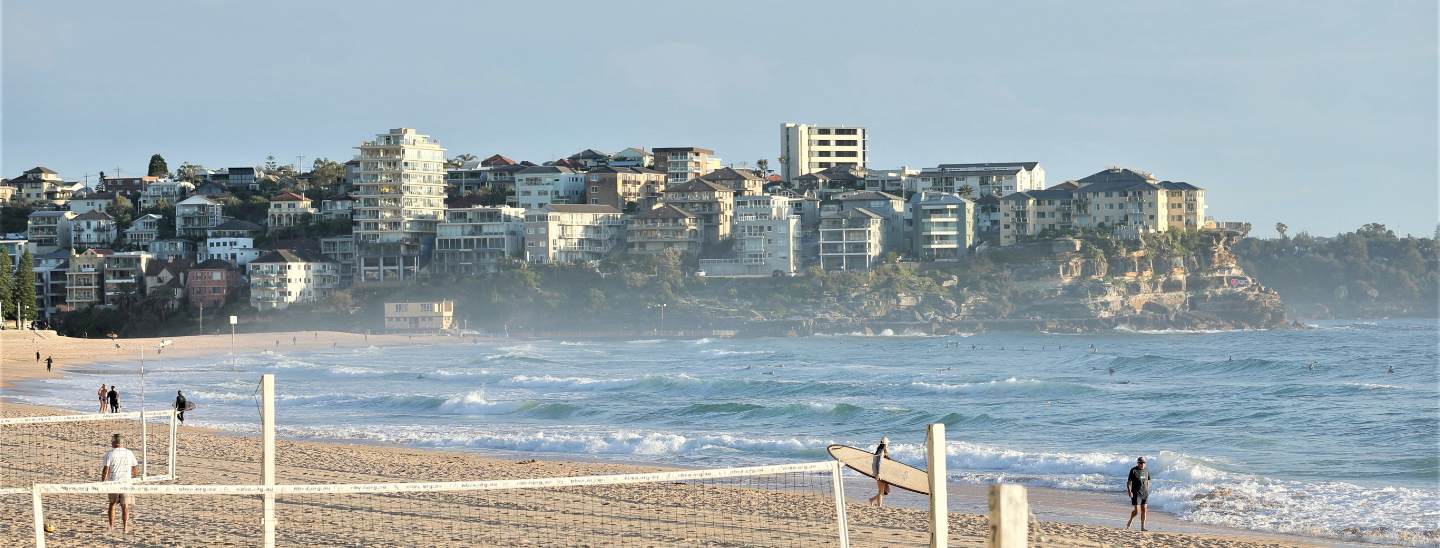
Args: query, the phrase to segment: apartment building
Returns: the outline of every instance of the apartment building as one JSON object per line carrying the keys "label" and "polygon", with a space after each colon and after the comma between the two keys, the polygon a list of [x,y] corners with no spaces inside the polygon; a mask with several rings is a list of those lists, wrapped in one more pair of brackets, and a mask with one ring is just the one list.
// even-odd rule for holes
{"label": "apartment building", "polygon": [[591,169],[584,174],[586,181],[586,203],[592,205],[607,205],[623,211],[633,203],[639,205],[645,197],[656,196],[667,184],[667,174],[643,167],[610,165]]}
{"label": "apartment building", "polygon": [[272,198],[267,212],[268,230],[273,232],[283,228],[306,225],[318,212],[312,205],[312,200],[302,195],[291,192],[281,194]]}
{"label": "apartment building", "polygon": [[716,243],[730,235],[733,219],[734,190],[698,178],[682,183],[669,185],[663,191],[660,199],[662,203],[672,205],[699,217],[704,239],[702,243]]}
{"label": "apartment building", "polygon": [[896,169],[866,169],[864,179],[864,190],[883,192],[899,196],[908,196],[918,191],[918,175],[922,172],[918,169],[914,169],[903,166]]}
{"label": "apartment building", "polygon": [[910,203],[913,221],[912,252],[922,261],[954,261],[966,254],[974,241],[974,203],[954,194],[930,192],[921,192],[912,196]]}
{"label": "apartment building", "polygon": [[1072,190],[1056,190],[1038,190],[1017,192],[1000,198],[1001,226],[999,242],[1001,246],[1009,246],[1021,242],[1025,237],[1034,236],[1045,230],[1068,230],[1074,224]]}
{"label": "apartment building", "polygon": [[250,269],[250,304],[260,310],[283,309],[292,304],[313,302],[327,298],[337,289],[340,281],[339,266],[336,261],[314,251],[282,249],[271,251],[251,262]]}
{"label": "apartment building", "polygon": [[69,210],[78,214],[83,214],[92,211],[106,212],[110,205],[114,204],[116,200],[116,194],[112,192],[91,192],[86,194],[74,196],[67,204]]}
{"label": "apartment building", "polygon": [[192,196],[181,201],[175,205],[175,223],[177,236],[186,237],[201,237],[206,236],[209,230],[225,222],[222,205],[202,196]]}
{"label": "apartment building", "polygon": [[988,195],[1002,196],[1021,191],[1040,190],[1045,188],[1044,170],[1035,162],[941,164],[936,167],[922,171],[918,176],[917,189],[956,194],[966,198],[973,198]]}
{"label": "apartment building", "polygon": [[623,222],[620,211],[608,205],[592,205],[551,204],[525,212],[525,261],[533,263],[573,263],[598,261],[619,249]]}
{"label": "apartment building", "polygon": [[483,165],[483,160],[472,160],[454,168],[445,168],[445,181],[448,195],[455,196],[460,196],[485,192],[488,188],[490,177],[489,166]]}
{"label": "apartment building", "polygon": [[1170,229],[1194,230],[1204,227],[1206,208],[1203,189],[1184,182],[1159,181],[1150,173],[1128,168],[1111,166],[1100,172],[1075,181],[1079,188],[1072,190],[1075,226],[1108,227],[1118,237],[1135,238],[1142,234],[1166,231]]}
{"label": "apartment building", "polygon": [[867,171],[863,168],[846,164],[829,168],[819,171],[799,176],[792,180],[796,188],[807,193],[812,193],[821,200],[829,200],[840,194],[865,188]]}
{"label": "apartment building", "polygon": [[390,333],[419,333],[423,332],[436,333],[454,328],[454,301],[441,301],[437,302],[384,302],[384,323],[386,331]]}
{"label": "apartment building", "polygon": [[104,275],[105,257],[114,252],[102,249],[89,249],[71,257],[66,274],[66,305],[73,310],[95,305],[103,304]]}
{"label": "apartment building", "polygon": [[168,261],[180,259],[194,261],[197,257],[197,247],[196,242],[184,239],[158,239],[152,241],[146,246],[146,250],[157,259]]}
{"label": "apartment building", "polygon": [[525,228],[525,209],[500,206],[496,207],[481,207],[451,208],[446,211],[445,221],[439,225],[433,262],[431,266],[432,273],[445,275],[469,275],[496,271],[499,262],[505,257],[519,257]]}
{"label": "apartment building", "polygon": [[187,301],[191,308],[218,308],[224,305],[229,297],[240,285],[242,281],[241,270],[224,260],[218,259],[210,259],[197,264],[189,269],[186,277]]}
{"label": "apartment building", "polygon": [[7,203],[14,199],[17,195],[18,189],[15,187],[8,184],[0,184],[0,204]]}
{"label": "apartment building", "polygon": [[133,199],[138,198],[150,185],[162,181],[159,177],[152,176],[130,177],[104,177],[103,173],[97,184],[95,190],[115,193],[119,195],[124,195]]}
{"label": "apartment building", "polygon": [[71,219],[71,231],[72,245],[76,247],[110,247],[116,240],[118,233],[115,220],[109,215],[101,211],[92,210]]}
{"label": "apartment building", "polygon": [[977,239],[988,241],[998,244],[1002,222],[1000,197],[990,194],[974,198],[975,208],[975,223]]}
{"label": "apartment building", "polygon": [[144,286],[147,297],[155,297],[163,300],[165,308],[178,309],[187,297],[185,289],[186,276],[189,268],[194,265],[194,261],[185,259],[165,260],[153,259],[148,262],[144,274]]}
{"label": "apartment building", "polygon": [[27,227],[27,233],[28,245],[32,255],[47,253],[60,249],[72,249],[72,223],[77,214],[69,211],[35,211],[28,216]]}
{"label": "apartment building", "polygon": [[798,177],[842,165],[849,165],[865,168],[868,161],[868,133],[865,127],[823,126],[789,123],[784,123],[781,127],[780,175],[783,181],[792,181]]}
{"label": "apartment building", "polygon": [[117,252],[104,256],[104,305],[114,305],[127,296],[137,297],[144,294],[143,282],[145,270],[149,262],[153,257],[149,253],[141,251]]}
{"label": "apartment building", "polygon": [[749,169],[738,169],[724,167],[712,171],[699,177],[699,179],[726,187],[735,191],[735,196],[764,194],[763,189],[766,180],[762,177]]}
{"label": "apartment building", "polygon": [[354,282],[354,274],[357,262],[356,244],[353,235],[341,235],[320,239],[321,253],[339,263],[340,288],[349,288]]}
{"label": "apartment building", "polygon": [[227,173],[225,183],[232,188],[245,188],[251,190],[259,190],[259,185],[257,179],[263,176],[263,172],[259,169],[255,167],[231,167],[222,169]]}
{"label": "apartment building", "polygon": [[518,172],[515,176],[516,200],[521,209],[535,209],[550,204],[577,204],[585,202],[585,174],[569,167],[555,166],[533,166]]}
{"label": "apartment building", "polygon": [[854,208],[821,215],[819,233],[821,266],[827,271],[844,270],[866,270],[878,263],[885,251],[883,241],[889,228],[885,217],[862,208]]}
{"label": "apartment building", "polygon": [[793,214],[793,199],[785,196],[765,195],[735,197],[735,259],[709,259],[700,261],[700,266],[707,276],[756,275],[793,275],[798,268],[802,237],[800,226],[800,216]]}
{"label": "apartment building", "polygon": [[653,155],[642,148],[634,147],[630,147],[612,155],[608,165],[615,167],[641,167],[648,168],[653,166]]}
{"label": "apartment building", "polygon": [[146,214],[134,220],[129,228],[125,230],[125,235],[128,242],[141,248],[145,248],[152,242],[159,238],[160,224],[163,218],[157,214]]}
{"label": "apartment building", "polygon": [[628,233],[628,252],[635,254],[648,254],[659,253],[672,248],[685,252],[698,253],[703,239],[700,217],[669,204],[663,204],[658,207],[638,214],[631,218]]}
{"label": "apartment building", "polygon": [[708,149],[693,147],[674,147],[670,148],[653,148],[653,169],[665,173],[668,184],[680,184],[702,176],[720,167],[720,159],[714,156],[714,151]]}
{"label": "apartment building", "polygon": [[354,234],[357,244],[357,282],[403,281],[413,278],[420,268],[426,248],[421,242],[434,238],[444,212],[445,184],[444,175],[445,149],[425,135],[408,128],[398,128],[376,136],[375,140],[362,142],[356,159],[360,162],[355,174],[353,195],[357,200],[352,215],[355,225]]}
{"label": "apartment building", "polygon": [[593,149],[586,149],[565,158],[572,164],[580,166],[584,170],[606,165],[610,163],[612,156],[611,154]]}
{"label": "apartment building", "polygon": [[48,321],[54,313],[66,306],[69,261],[74,255],[73,250],[67,248],[44,254],[32,255],[33,273],[36,299],[35,308]]}
{"label": "apartment building", "polygon": [[192,183],[184,181],[164,180],[149,183],[140,194],[137,202],[140,208],[154,207],[163,202],[171,204],[177,204],[193,193],[195,187]]}
{"label": "apartment building", "polygon": [[878,191],[858,191],[839,195],[836,199],[840,210],[863,208],[872,213],[880,215],[886,219],[885,228],[881,244],[886,251],[904,247],[905,226],[904,219],[908,217],[906,203],[901,197]]}
{"label": "apartment building", "polygon": [[208,238],[256,238],[262,235],[265,231],[264,227],[254,223],[240,219],[227,219],[222,223],[205,231]]}
{"label": "apartment building", "polygon": [[262,254],[262,250],[255,248],[254,243],[254,238],[246,237],[214,237],[206,239],[204,250],[197,256],[198,261],[222,260],[243,269],[251,262]]}
{"label": "apartment building", "polygon": [[339,219],[352,219],[353,209],[356,201],[354,197],[349,194],[342,194],[321,201],[321,207],[319,212],[320,218],[326,221],[333,221]]}
{"label": "apartment building", "polygon": [[61,177],[54,171],[44,167],[36,167],[24,172],[21,176],[9,181],[17,190],[16,194],[26,202],[52,202],[60,198],[62,186],[66,186]]}

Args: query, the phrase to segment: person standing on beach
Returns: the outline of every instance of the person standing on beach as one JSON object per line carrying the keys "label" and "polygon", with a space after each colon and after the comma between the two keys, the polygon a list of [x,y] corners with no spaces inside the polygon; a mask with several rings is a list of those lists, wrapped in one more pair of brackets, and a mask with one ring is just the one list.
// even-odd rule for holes
{"label": "person standing on beach", "polygon": [[[100,481],[107,481],[127,483],[139,476],[139,463],[132,451],[123,447],[121,434],[112,434],[111,448],[103,457],[103,464]],[[133,495],[126,493],[108,493],[108,511],[109,527],[113,530],[115,507],[118,503],[121,507],[122,515],[123,532],[128,534],[130,530],[131,517],[130,508],[133,502]],[[128,468],[128,472],[123,471]]]}
{"label": "person standing on beach", "polygon": [[186,409],[188,403],[181,390],[177,390],[177,397],[174,403],[174,407],[177,412],[177,418],[179,422],[183,424],[184,418],[184,412]]}
{"label": "person standing on beach", "polygon": [[41,359],[41,354],[38,350],[36,353],[36,358],[37,364]]}
{"label": "person standing on beach", "polygon": [[1130,469],[1126,484],[1127,494],[1131,497],[1132,513],[1125,529],[1130,529],[1136,515],[1140,516],[1141,525],[1140,530],[1147,531],[1145,525],[1147,516],[1150,473],[1146,468],[1146,459],[1142,456],[1137,459],[1137,465]]}
{"label": "person standing on beach", "polygon": [[[879,506],[883,506],[883,496],[889,494],[890,486],[887,482],[877,479],[877,494],[867,500]],[[877,458],[890,459],[888,451],[888,437],[883,437],[875,452]],[[879,467],[877,461],[877,472]]]}
{"label": "person standing on beach", "polygon": [[105,413],[107,408],[108,400],[108,393],[106,385],[102,384],[100,388],[97,392],[100,406],[99,413]]}
{"label": "person standing on beach", "polygon": [[50,372],[53,364],[53,356],[49,357],[48,356],[45,360],[47,371],[48,372]]}
{"label": "person standing on beach", "polygon": [[113,384],[107,394],[107,397],[109,401],[110,409],[110,413],[118,413],[120,406],[118,392],[114,389],[116,388]]}

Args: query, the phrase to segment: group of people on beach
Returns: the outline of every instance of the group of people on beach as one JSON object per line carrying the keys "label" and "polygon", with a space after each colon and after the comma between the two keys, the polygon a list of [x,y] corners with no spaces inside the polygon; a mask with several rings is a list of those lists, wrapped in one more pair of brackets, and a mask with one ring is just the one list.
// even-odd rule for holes
{"label": "group of people on beach", "polygon": [[119,394],[116,390],[116,386],[112,385],[108,388],[103,383],[97,392],[100,407],[98,412],[106,413],[108,408],[108,413],[118,413],[120,408]]}

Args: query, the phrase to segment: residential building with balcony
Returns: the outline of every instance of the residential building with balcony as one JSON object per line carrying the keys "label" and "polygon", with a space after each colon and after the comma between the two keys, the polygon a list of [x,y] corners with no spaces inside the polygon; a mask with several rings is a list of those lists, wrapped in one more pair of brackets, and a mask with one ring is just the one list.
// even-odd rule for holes
{"label": "residential building with balcony", "polygon": [[61,187],[69,187],[56,172],[44,167],[36,167],[24,172],[20,177],[10,180],[9,184],[17,188],[15,195],[27,202],[35,203],[44,202],[52,202],[62,199],[64,192]]}
{"label": "residential building with balcony", "polygon": [[431,270],[434,274],[455,275],[469,275],[493,272],[504,257],[519,257],[523,245],[525,225],[525,209],[501,206],[496,207],[480,207],[452,208],[446,211],[446,220],[439,225],[433,262]]}
{"label": "residential building with balcony", "polygon": [[918,181],[919,170],[903,166],[896,169],[866,169],[864,179],[864,189],[870,191],[877,191],[899,196],[909,196],[919,190]]}
{"label": "residential building with balcony", "polygon": [[72,197],[67,204],[69,210],[78,214],[83,214],[92,211],[106,212],[110,205],[116,202],[116,194],[112,192],[92,192],[85,194]]}
{"label": "residential building with balcony", "polygon": [[552,166],[529,167],[515,174],[516,201],[522,209],[534,209],[550,204],[579,204],[585,202],[585,174],[568,167]]}
{"label": "residential building with balcony", "polygon": [[820,244],[819,256],[822,268],[827,271],[844,270],[866,270],[878,263],[884,252],[883,240],[888,229],[885,217],[862,208],[854,208],[822,215],[819,228]]}
{"label": "residential building with balcony", "polygon": [[0,204],[4,204],[13,200],[17,195],[18,190],[16,187],[12,186],[6,182],[4,183],[0,183]]}
{"label": "residential building with balcony", "polygon": [[210,259],[191,267],[187,273],[187,305],[192,308],[208,308],[217,309],[225,304],[230,295],[242,284],[242,271],[226,260]]}
{"label": "residential building with balcony", "polygon": [[144,274],[144,284],[146,296],[158,298],[164,301],[164,307],[177,310],[187,297],[185,286],[188,269],[195,264],[193,260],[177,259],[170,261],[155,259],[148,261]]}
{"label": "residential building with balcony", "polygon": [[672,248],[684,252],[699,253],[702,237],[699,217],[669,204],[663,204],[658,207],[635,215],[630,219],[627,237],[627,253],[638,254],[650,254],[659,253]]}
{"label": "residential building with balcony", "polygon": [[126,239],[129,243],[137,246],[143,249],[148,247],[149,243],[154,241],[160,237],[160,223],[163,218],[157,214],[146,214],[134,220],[129,228],[125,230]]}
{"label": "residential building with balcony", "polygon": [[798,270],[802,240],[799,215],[793,213],[793,199],[785,196],[768,195],[736,196],[735,201],[734,259],[702,259],[699,266],[709,276],[770,275],[777,273],[781,275],[792,275]]}
{"label": "residential building with balcony", "polygon": [[862,208],[886,218],[886,231],[882,240],[882,245],[886,251],[910,247],[906,240],[906,220],[911,216],[903,198],[883,192],[873,191],[860,191],[837,195],[836,202],[841,210]]}
{"label": "residential building with balcony", "polygon": [[593,149],[586,149],[566,157],[569,162],[580,167],[583,170],[588,170],[596,167],[608,165],[612,158],[611,154]]}
{"label": "residential building with balcony", "polygon": [[488,190],[490,181],[490,166],[483,165],[484,160],[473,160],[463,164],[458,167],[445,169],[445,179],[448,196],[461,196],[482,193]]}
{"label": "residential building with balcony", "polygon": [[251,262],[250,269],[250,304],[260,310],[283,309],[294,303],[313,302],[327,298],[339,285],[339,266],[337,262],[319,253],[307,250],[287,250],[283,249],[270,252]]}
{"label": "residential building with balcony", "polygon": [[152,257],[149,253],[141,251],[117,252],[104,256],[104,305],[114,305],[127,296],[132,296],[137,298],[145,293],[143,285],[145,269]]}
{"label": "residential building with balcony", "polygon": [[179,202],[175,206],[177,236],[205,237],[209,230],[225,222],[222,205],[202,196],[192,196]]}
{"label": "residential building with balcony", "polygon": [[968,199],[989,195],[1002,196],[1021,191],[1040,190],[1046,188],[1044,169],[1035,162],[941,164],[934,168],[924,170],[918,176],[917,190],[925,190],[957,194]]}
{"label": "residential building with balcony", "polygon": [[[67,248],[44,254],[32,255],[33,272],[36,300],[35,307],[45,319],[49,320],[53,314],[66,306],[69,261],[74,255],[73,250]],[[24,279],[17,276],[17,280]]]}
{"label": "residential building with balcony", "polygon": [[186,199],[196,189],[192,183],[184,181],[163,180],[149,183],[139,195],[138,204],[140,208],[154,207],[163,202],[177,205]]}
{"label": "residential building with balcony", "polygon": [[103,304],[104,299],[105,257],[113,252],[101,249],[89,249],[71,257],[66,274],[66,305],[72,310]]}
{"label": "residential building with balcony", "polygon": [[32,255],[47,253],[60,249],[72,249],[72,227],[73,219],[78,215],[69,211],[35,211],[28,216],[26,236]]}
{"label": "residential building with balcony", "polygon": [[975,199],[975,227],[977,239],[998,245],[1000,232],[1002,224],[1000,197],[991,194],[981,196]]}
{"label": "residential building with balcony", "polygon": [[608,205],[591,205],[551,204],[543,207],[525,211],[525,261],[532,263],[568,263],[595,262],[620,250],[624,222],[620,211]]}
{"label": "residential building with balcony", "polygon": [[357,262],[356,245],[353,235],[342,235],[320,239],[321,253],[338,262],[339,267],[340,281],[340,288],[349,288],[354,282],[354,274]]}
{"label": "residential building with balcony", "polygon": [[838,195],[849,192],[864,189],[866,184],[865,178],[868,173],[867,169],[847,164],[835,166],[820,171],[799,176],[791,181],[798,190],[813,195],[822,200],[832,199]]}
{"label": "residential building with balcony", "polygon": [[418,134],[414,129],[398,128],[376,136],[375,140],[362,142],[357,159],[360,163],[351,182],[356,203],[352,213],[358,260],[356,282],[385,282],[411,280],[429,259],[428,254],[445,208],[444,149],[427,135]]}
{"label": "residential building with balcony", "polygon": [[72,245],[76,247],[110,247],[115,241],[118,235],[115,220],[107,214],[101,211],[92,210],[71,219],[71,225]]}
{"label": "residential building with balcony", "polygon": [[699,177],[699,179],[726,187],[735,191],[735,196],[754,195],[764,194],[763,189],[766,180],[762,177],[749,169],[737,169],[724,167],[712,171]]}
{"label": "residential building with balcony", "polygon": [[1042,230],[1068,230],[1074,225],[1074,210],[1071,190],[1058,189],[1017,192],[1000,198],[1001,226],[999,243],[1002,247],[1020,243],[1026,237],[1038,235]]}
{"label": "residential building with balcony", "polygon": [[1206,207],[1203,189],[1185,182],[1159,181],[1150,173],[1134,169],[1112,166],[1100,172],[1076,181],[1078,187],[1072,190],[1075,226],[1109,228],[1115,236],[1132,239],[1148,233],[1163,232],[1171,229],[1196,230],[1204,227]]}
{"label": "residential building with balcony", "polygon": [[268,230],[272,232],[284,228],[307,225],[318,211],[312,206],[312,200],[296,193],[291,192],[281,194],[271,199],[269,208],[267,212]]}
{"label": "residential building with balcony", "polygon": [[157,239],[146,245],[146,250],[158,260],[172,261],[179,259],[195,261],[197,257],[197,246],[194,241],[183,239]]}
{"label": "residential building with balcony", "polygon": [[454,301],[446,301],[433,302],[384,302],[384,323],[386,331],[390,333],[437,333],[454,328]]}
{"label": "residential building with balcony", "polygon": [[639,207],[646,197],[656,196],[666,186],[667,176],[663,173],[642,167],[620,166],[604,166],[591,169],[585,173],[586,197],[585,203],[592,205],[607,205],[623,211],[633,203]]}
{"label": "residential building with balcony", "polygon": [[913,221],[912,251],[920,261],[954,261],[966,254],[974,241],[974,203],[955,194],[928,192],[921,192],[913,195],[909,204],[912,212],[911,217]]}
{"label": "residential building with balcony", "polygon": [[653,168],[654,155],[641,148],[635,147],[631,147],[623,150],[612,155],[608,165],[615,167],[632,167]]}
{"label": "residential building with balcony", "polygon": [[206,239],[203,251],[195,258],[200,261],[223,260],[243,270],[253,261],[264,252],[254,246],[254,238],[246,237],[214,237]]}
{"label": "residential building with balcony", "polygon": [[353,208],[356,202],[355,198],[349,194],[343,194],[322,200],[321,207],[319,212],[320,218],[326,221],[333,221],[339,219],[352,219]]}
{"label": "residential building with balcony", "polygon": [[868,133],[865,127],[833,126],[823,126],[789,123],[783,123],[781,128],[780,174],[783,181],[793,181],[800,176],[818,172],[835,166],[848,165],[865,168],[868,161]]}
{"label": "residential building with balcony", "polygon": [[733,223],[735,191],[727,187],[696,178],[680,184],[671,184],[664,189],[660,199],[661,203],[675,206],[699,217],[704,240],[702,244],[716,243],[730,236]]}
{"label": "residential building with balcony", "polygon": [[256,238],[262,235],[265,231],[264,227],[254,223],[240,219],[226,219],[224,222],[206,231],[207,238]]}
{"label": "residential building with balcony", "polygon": [[135,201],[150,185],[162,181],[159,177],[152,176],[130,177],[102,177],[97,182],[95,189],[99,191],[110,192],[126,196]]}
{"label": "residential building with balcony", "polygon": [[681,184],[704,175],[720,167],[720,159],[713,156],[715,151],[707,149],[694,147],[653,148],[653,169],[665,173],[668,184]]}

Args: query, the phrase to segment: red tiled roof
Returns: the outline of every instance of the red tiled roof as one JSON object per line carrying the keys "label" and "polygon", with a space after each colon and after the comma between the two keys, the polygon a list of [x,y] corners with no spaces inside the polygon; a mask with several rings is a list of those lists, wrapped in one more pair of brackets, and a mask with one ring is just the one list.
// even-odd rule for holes
{"label": "red tiled roof", "polygon": [[288,192],[275,197],[270,201],[308,201],[308,198],[292,192]]}

